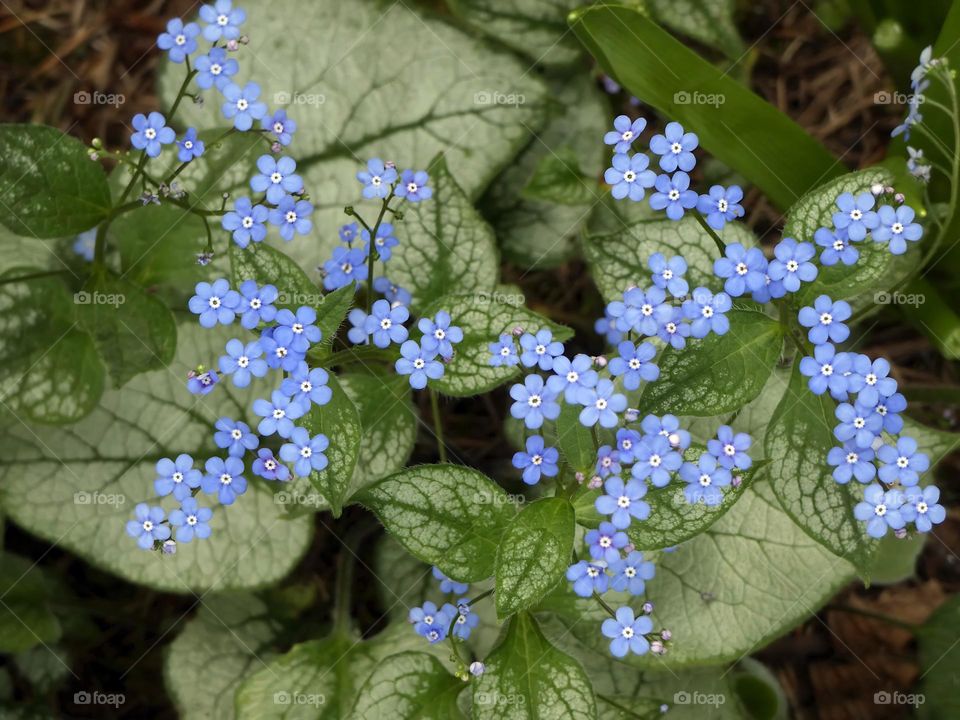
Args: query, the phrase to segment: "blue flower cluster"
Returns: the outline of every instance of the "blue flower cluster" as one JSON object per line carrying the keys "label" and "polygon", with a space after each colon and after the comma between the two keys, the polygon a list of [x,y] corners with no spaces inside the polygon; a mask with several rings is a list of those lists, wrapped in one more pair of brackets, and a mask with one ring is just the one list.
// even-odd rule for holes
{"label": "blue flower cluster", "polygon": [[938,504],[939,490],[934,486],[918,487],[920,474],[929,469],[930,463],[926,454],[919,452],[916,440],[900,433],[905,425],[901,413],[908,407],[904,396],[899,392],[888,361],[882,358],[872,360],[865,354],[837,351],[835,344],[846,341],[850,331],[844,323],[851,315],[850,305],[821,294],[812,305],[799,310],[799,322],[808,329],[808,339],[813,345],[813,355],[800,359],[799,371],[807,377],[809,390],[818,396],[828,392],[839,404],[835,410],[837,422],[833,432],[839,444],[830,450],[826,459],[834,469],[832,475],[838,484],[847,484],[853,479],[865,485],[864,500],[855,507],[855,516],[866,523],[867,534],[876,538],[884,536],[889,527],[901,537],[906,534],[906,524],[912,521],[917,532],[928,532],[932,526],[945,520],[945,509]]}
{"label": "blue flower cluster", "polygon": [[604,135],[604,142],[614,148],[611,166],[605,171],[604,180],[612,187],[611,194],[617,200],[628,198],[635,203],[644,199],[647,190],[653,189],[648,202],[652,209],[664,212],[669,219],[676,221],[681,219],[687,211],[696,209],[715,230],[721,230],[726,223],[744,215],[742,204],[743,192],[738,186],[712,186],[707,194],[700,195],[689,189],[690,181],[689,173],[697,163],[693,153],[700,141],[695,133],[686,132],[679,122],[668,122],[663,133],[654,135],[649,142],[649,150],[658,157],[659,174],[650,169],[650,158],[643,152],[629,153],[646,127],[646,119],[640,118],[632,121],[625,114],[614,119],[614,129]]}
{"label": "blue flower cluster", "polygon": [[[417,634],[427,639],[429,643],[435,644],[444,640],[450,635],[460,640],[466,640],[479,623],[479,616],[471,608],[471,600],[462,596],[455,605],[445,602],[439,609],[435,603],[428,601],[421,606],[412,608],[407,617]],[[454,581],[449,578],[438,568],[434,567],[432,571],[434,578],[439,581],[441,593],[448,594],[462,595],[470,589],[467,584]]]}
{"label": "blue flower cluster", "polygon": [[933,76],[948,83],[953,83],[953,78],[949,76],[947,57],[933,58],[933,46],[927,46],[922,50],[918,64],[911,73],[911,93],[908,97],[908,113],[902,123],[893,129],[890,135],[894,137],[903,134],[905,140],[909,140],[911,129],[914,125],[923,122],[923,116],[920,112],[920,107],[926,99],[924,94],[931,84],[928,77]]}

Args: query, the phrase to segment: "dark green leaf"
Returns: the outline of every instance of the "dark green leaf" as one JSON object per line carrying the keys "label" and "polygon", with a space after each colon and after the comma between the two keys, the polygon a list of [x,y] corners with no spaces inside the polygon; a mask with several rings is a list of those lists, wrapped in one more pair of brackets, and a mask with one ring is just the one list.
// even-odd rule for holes
{"label": "dark green leaf", "polygon": [[566,146],[559,148],[541,160],[523,191],[523,196],[528,199],[545,201],[565,205],[587,205],[597,196],[596,181],[585,176],[579,168],[579,159],[575,150]]}
{"label": "dark green leaf", "polygon": [[592,477],[596,463],[597,455],[597,449],[591,429],[583,425],[579,419],[580,407],[563,402],[561,406],[561,411],[556,421],[556,436],[557,444],[564,458],[574,471],[582,472],[587,478]]}
{"label": "dark green leaf", "polygon": [[57,618],[48,605],[48,600],[53,599],[53,589],[41,568],[36,568],[31,560],[3,551],[0,555],[0,631],[0,653],[18,653],[40,644],[56,642],[61,634],[61,627]]}
{"label": "dark green leaf", "polygon": [[[960,714],[960,697],[956,690],[960,677],[960,643],[956,642],[960,634],[960,597],[953,596],[933,612],[917,633],[921,678],[922,695],[900,692],[900,704],[913,704],[918,710],[919,717],[931,720],[951,720]],[[892,692],[886,691],[887,702],[892,702]]]}
{"label": "dark green leaf", "polygon": [[379,720],[388,717],[398,720],[456,720],[464,717],[457,706],[457,697],[464,688],[464,683],[452,675],[435,656],[419,652],[404,652],[389,657],[375,668],[361,688],[351,716],[354,720]]}

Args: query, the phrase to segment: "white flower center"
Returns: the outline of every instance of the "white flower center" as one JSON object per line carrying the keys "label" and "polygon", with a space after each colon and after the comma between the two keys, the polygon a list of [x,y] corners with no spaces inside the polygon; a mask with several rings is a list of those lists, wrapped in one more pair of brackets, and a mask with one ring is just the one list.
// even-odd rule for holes
{"label": "white flower center", "polygon": [[[285,219],[288,224],[292,224],[296,222],[298,218],[297,213],[293,210],[289,210],[285,215]],[[348,263],[346,267],[350,267]]]}
{"label": "white flower center", "polygon": [[231,432],[231,436],[234,440],[238,440],[237,441],[242,439],[242,432],[239,428],[234,428]]}
{"label": "white flower center", "polygon": [[673,154],[680,154],[682,151],[682,146],[679,142],[675,142],[671,144],[670,149]]}
{"label": "white flower center", "polygon": [[283,179],[283,175],[280,173],[275,171],[270,175],[270,179],[273,184],[277,184],[281,183]]}
{"label": "white flower center", "polygon": [[652,305],[648,303],[646,303],[641,306],[641,314],[648,317],[652,315],[654,309]]}
{"label": "white flower center", "polygon": [[879,517],[883,517],[886,513],[887,509],[884,503],[882,503],[875,506],[875,515]]}
{"label": "white flower center", "polygon": [[726,456],[733,457],[736,453],[736,449],[734,445],[730,443],[724,445],[723,451]]}
{"label": "white flower center", "polygon": [[639,359],[635,358],[631,358],[628,363],[631,370],[637,370],[641,367],[641,363]]}
{"label": "white flower center", "polygon": [[312,454],[312,450],[309,446],[305,446],[301,448],[300,453],[301,457],[306,458],[310,458]]}
{"label": "white flower center", "polygon": [[210,308],[214,309],[218,309],[221,304],[221,299],[216,296],[211,296],[208,301]]}
{"label": "white flower center", "polygon": [[187,39],[184,34],[178,34],[175,38],[175,42],[178,46],[182,46],[186,44]]}
{"label": "white flower center", "polygon": [[628,142],[632,140],[634,136],[633,130],[627,130],[622,133],[621,136],[622,141]]}
{"label": "white flower center", "polygon": [[636,576],[637,572],[635,568],[631,566],[624,569],[624,575],[629,578],[632,578]]}
{"label": "white flower center", "polygon": [[220,481],[221,485],[226,486],[230,485],[232,481],[232,476],[227,473],[223,473],[220,477]]}
{"label": "white flower center", "polygon": [[865,425],[865,419],[862,417],[856,417],[853,422],[853,426],[858,429],[862,429]]}
{"label": "white flower center", "polygon": [[275,470],[278,467],[276,462],[273,458],[269,458],[264,462],[264,466],[266,470],[271,471]]}
{"label": "white flower center", "polygon": [[660,466],[662,462],[661,456],[657,454],[654,454],[649,457],[648,462],[651,467],[656,468]]}
{"label": "white flower center", "polygon": [[423,358],[418,357],[413,361],[413,365],[415,369],[419,370],[425,368],[425,362]]}
{"label": "white flower center", "polygon": [[820,371],[823,376],[830,377],[833,373],[833,368],[831,364],[827,363],[827,364],[822,365]]}
{"label": "white flower center", "polygon": [[286,357],[288,353],[287,349],[283,346],[278,346],[275,351],[275,356],[280,359],[282,359]]}
{"label": "white flower center", "polygon": [[835,251],[840,251],[844,249],[845,245],[842,240],[838,239],[834,241],[832,246]]}
{"label": "white flower center", "polygon": [[833,319],[831,314],[829,312],[825,312],[820,315],[820,323],[823,325],[830,325]]}
{"label": "white flower center", "polygon": [[153,128],[147,128],[144,132],[144,136],[149,140],[155,139],[157,134],[156,130]]}
{"label": "white flower center", "polygon": [[727,199],[720,199],[717,203],[717,208],[719,212],[723,213],[727,212],[729,206]]}
{"label": "white flower center", "polygon": [[540,344],[535,347],[535,353],[538,355],[544,355],[546,351],[546,347],[544,345]]}
{"label": "white flower center", "polygon": [[856,464],[859,460],[859,455],[855,452],[849,452],[846,458],[846,462],[849,464]]}
{"label": "white flower center", "polygon": [[566,376],[567,381],[572,384],[577,383],[579,379],[579,375],[576,371],[570,370]]}
{"label": "white flower center", "polygon": [[278,121],[274,123],[273,128],[273,132],[278,135],[282,134],[285,128],[283,123]]}
{"label": "white flower center", "polygon": [[865,376],[864,380],[867,385],[874,386],[878,382],[878,378],[876,374],[871,372]]}
{"label": "white flower center", "polygon": [[786,267],[789,272],[796,272],[799,266],[796,260],[791,259],[786,263]]}
{"label": "white flower center", "polygon": [[222,66],[217,63],[213,63],[210,67],[209,71],[211,75],[217,76],[221,74],[222,70]]}
{"label": "white flower center", "polygon": [[242,112],[247,110],[249,106],[248,102],[245,98],[241,98],[236,101],[236,108]]}
{"label": "white flower center", "polygon": [[392,326],[392,319],[384,317],[380,322],[380,326],[382,330],[389,330]]}
{"label": "white flower center", "polygon": [[630,626],[624,626],[621,631],[622,637],[628,640],[632,639],[634,635],[634,629]]}
{"label": "white flower center", "polygon": [[748,268],[746,264],[740,261],[736,266],[736,273],[741,276],[748,274]]}
{"label": "white flower center", "polygon": [[608,404],[607,400],[604,398],[598,398],[595,403],[595,408],[601,411],[606,409]]}
{"label": "white flower center", "polygon": [[190,150],[193,148],[193,142],[190,140],[185,140],[183,144],[185,149]]}
{"label": "white flower center", "polygon": [[617,503],[618,507],[625,509],[630,507],[631,501],[629,497],[625,495],[618,496]]}
{"label": "white flower center", "polygon": [[632,440],[626,438],[621,441],[621,448],[626,451],[632,450]]}
{"label": "white flower center", "polygon": [[441,341],[445,340],[445,331],[441,328],[436,328],[434,332],[434,336],[436,340]]}
{"label": "white flower center", "polygon": [[145,532],[151,532],[154,526],[152,521],[151,520],[147,520],[143,522],[142,526]]}
{"label": "white flower center", "polygon": [[849,212],[849,217],[855,221],[859,221],[862,217],[862,212],[859,208],[855,208]]}
{"label": "white flower center", "polygon": [[707,487],[711,485],[712,480],[709,474],[703,473],[699,478],[699,484],[703,487]]}
{"label": "white flower center", "polygon": [[310,380],[304,380],[300,385],[300,389],[302,393],[306,394],[312,392],[312,384]]}
{"label": "white flower center", "polygon": [[603,548],[608,548],[612,546],[612,539],[608,536],[604,535],[599,538],[599,545]]}
{"label": "white flower center", "polygon": [[250,229],[254,224],[254,220],[252,216],[245,216],[241,222],[242,226],[246,229]]}
{"label": "white flower center", "polygon": [[251,309],[258,310],[262,307],[262,302],[260,298],[254,298],[249,301],[249,305]]}
{"label": "white flower center", "polygon": [[921,514],[925,514],[928,510],[928,506],[926,502],[920,500],[915,507],[916,511]]}
{"label": "white flower center", "polygon": [[417,192],[418,190],[418,186],[415,182],[411,182],[407,184],[407,191],[412,194]]}
{"label": "white flower center", "polygon": [[243,368],[247,368],[249,364],[249,358],[244,355],[238,358],[237,363],[238,367]]}
{"label": "white flower center", "polygon": [[900,234],[903,232],[904,228],[903,224],[899,222],[895,222],[891,227],[891,232],[894,234]]}
{"label": "white flower center", "polygon": [[665,328],[668,334],[675,334],[677,330],[677,325],[671,321],[666,324]]}
{"label": "white flower center", "polygon": [[538,454],[534,454],[531,458],[531,463],[538,466],[542,464],[543,460],[542,456]]}
{"label": "white flower center", "polygon": [[229,21],[228,15],[224,14],[220,14],[217,18],[217,24],[222,27],[227,25]]}
{"label": "white flower center", "polygon": [[674,202],[678,200],[680,196],[680,192],[675,189],[671,189],[668,193],[668,199]]}
{"label": "white flower center", "polygon": [[909,459],[904,456],[899,456],[896,461],[896,465],[901,469],[907,468],[909,464]]}
{"label": "white flower center", "polygon": [[541,406],[542,402],[541,396],[538,394],[531,394],[528,399],[528,406],[532,408],[537,408]]}
{"label": "white flower center", "polygon": [[707,305],[702,308],[701,314],[705,318],[711,318],[714,314],[714,310],[711,305]]}
{"label": "white flower center", "polygon": [[197,524],[198,520],[196,516],[191,514],[191,515],[187,516],[186,521],[186,523],[190,526],[194,526]]}
{"label": "white flower center", "polygon": [[631,170],[627,170],[623,175],[623,180],[628,183],[633,183],[636,179],[636,173]]}
{"label": "white flower center", "polygon": [[672,270],[668,268],[663,271],[661,275],[663,279],[668,281],[672,279],[673,277],[673,272]]}
{"label": "white flower center", "polygon": [[285,410],[279,408],[275,408],[272,413],[272,415],[275,420],[279,420],[285,417]]}
{"label": "white flower center", "polygon": [[502,357],[506,357],[510,355],[512,350],[508,347],[505,346],[500,349],[500,354]]}

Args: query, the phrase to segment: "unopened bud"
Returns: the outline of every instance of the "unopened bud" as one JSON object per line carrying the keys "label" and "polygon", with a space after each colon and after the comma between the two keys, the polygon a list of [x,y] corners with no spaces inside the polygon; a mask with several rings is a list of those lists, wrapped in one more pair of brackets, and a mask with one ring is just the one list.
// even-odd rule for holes
{"label": "unopened bud", "polygon": [[650,643],[650,650],[653,654],[657,655],[661,655],[665,653],[665,648],[662,642],[658,640],[654,640],[654,641]]}
{"label": "unopened bud", "polygon": [[896,193],[894,196],[894,200],[899,204],[901,204],[905,202],[905,195],[902,193]]}
{"label": "unopened bud", "polygon": [[227,42],[226,47],[228,51],[232,52],[236,52],[239,47],[239,43],[236,39],[232,39]]}
{"label": "unopened bud", "polygon": [[162,548],[162,553],[164,554],[171,555],[175,554],[177,549],[175,540],[169,539],[163,543]]}
{"label": "unopened bud", "polygon": [[512,331],[513,336],[518,336],[522,335],[524,331],[523,327],[519,326],[515,326]]}
{"label": "unopened bud", "polygon": [[602,487],[603,483],[602,478],[598,475],[594,475],[591,479],[588,484],[588,489],[598,489]]}
{"label": "unopened bud", "polygon": [[575,480],[576,480],[578,484],[583,484],[585,477],[584,473],[577,471],[575,474]]}
{"label": "unopened bud", "polygon": [[906,538],[907,534],[906,528],[900,528],[895,531],[894,534],[897,539],[902,539]]}
{"label": "unopened bud", "polygon": [[871,185],[870,191],[873,195],[878,196],[884,193],[884,188],[883,184],[879,183],[875,183]]}
{"label": "unopened bud", "polygon": [[661,637],[663,641],[670,641],[672,638],[672,632],[667,629],[663,629],[661,633]]}
{"label": "unopened bud", "polygon": [[199,106],[203,106],[204,102],[204,97],[200,94],[198,94],[194,96],[193,101],[195,105]]}
{"label": "unopened bud", "polygon": [[652,613],[654,609],[654,604],[648,601],[642,604],[641,609],[643,613],[648,615]]}
{"label": "unopened bud", "polygon": [[473,675],[477,677],[481,676],[485,670],[485,664],[479,661],[475,661],[470,664],[469,668],[469,672]]}
{"label": "unopened bud", "polygon": [[738,488],[742,483],[743,479],[741,475],[737,475],[732,478],[731,483],[732,488]]}
{"label": "unopened bud", "polygon": [[639,416],[639,410],[634,408],[628,408],[625,412],[624,417],[627,423],[636,421]]}
{"label": "unopened bud", "polygon": [[274,153],[280,153],[282,150],[282,145],[278,142],[276,141],[271,144],[271,151]]}
{"label": "unopened bud", "polygon": [[390,160],[386,160],[384,164],[386,169],[395,169],[396,165],[395,161]]}
{"label": "unopened bud", "polygon": [[607,366],[607,359],[603,355],[599,356],[592,357],[593,362],[597,367],[604,368]]}

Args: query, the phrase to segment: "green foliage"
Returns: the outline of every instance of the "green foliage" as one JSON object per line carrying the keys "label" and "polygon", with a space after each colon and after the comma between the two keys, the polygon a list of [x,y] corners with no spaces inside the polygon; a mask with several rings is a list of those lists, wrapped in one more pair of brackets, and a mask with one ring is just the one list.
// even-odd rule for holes
{"label": "green foliage", "polygon": [[954,596],[938,607],[917,632],[923,704],[918,707],[919,717],[931,720],[945,720],[956,717],[960,710],[960,699],[955,690],[958,680],[958,662],[960,658],[960,647],[956,640],[960,631],[960,597]]}
{"label": "green foliage", "polygon": [[583,425],[579,420],[580,409],[575,405],[562,403],[560,414],[555,422],[557,446],[562,454],[562,459],[568,463],[574,471],[583,473],[587,477],[591,477],[596,464],[597,454],[597,448],[591,429]]}
{"label": "green foliage", "polygon": [[54,586],[42,569],[35,569],[32,561],[8,552],[0,552],[0,595],[3,601],[0,605],[0,653],[19,653],[41,644],[53,643],[61,637],[61,627],[59,621],[49,606],[49,601],[54,599]]}
{"label": "green foliage", "polygon": [[457,706],[457,697],[464,688],[464,683],[449,673],[442,662],[432,655],[420,652],[406,652],[390,656],[376,667],[361,688],[351,717],[357,720],[379,720],[387,716],[401,720],[456,720],[464,717]]}

